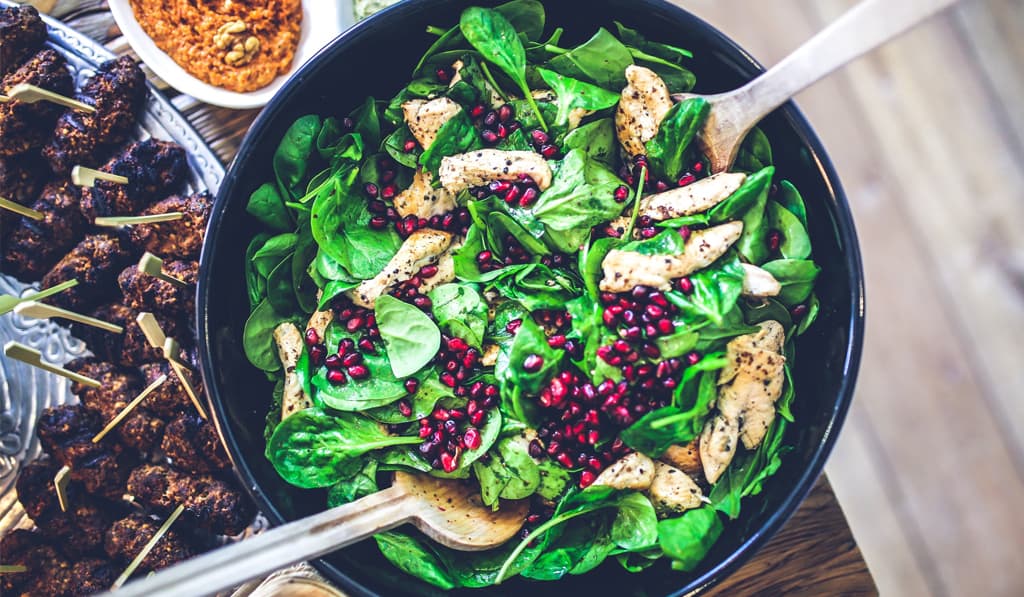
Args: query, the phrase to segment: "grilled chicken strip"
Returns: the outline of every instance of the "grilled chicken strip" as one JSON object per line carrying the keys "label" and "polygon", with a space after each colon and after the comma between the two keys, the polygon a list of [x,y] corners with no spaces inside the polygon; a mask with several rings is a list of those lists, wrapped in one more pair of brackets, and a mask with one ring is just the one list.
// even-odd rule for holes
{"label": "grilled chicken strip", "polygon": [[[45,101],[30,103],[14,100],[0,105],[0,155],[11,156],[25,153],[43,146],[53,129],[53,125],[63,109],[60,105]],[[6,75],[0,83],[0,92],[7,93],[17,84],[30,84],[66,96],[73,94],[74,85],[64,57],[53,50],[44,48],[16,70]]]}
{"label": "grilled chicken strip", "polygon": [[552,183],[552,172],[546,160],[540,155],[531,151],[506,151],[494,149],[484,149],[442,158],[439,175],[443,187],[451,193],[456,194],[465,189],[482,186],[490,182],[501,180],[516,181],[523,177],[530,177],[542,192]]}
{"label": "grilled chicken strip", "polygon": [[655,72],[647,68],[631,64],[625,71],[627,85],[622,91],[615,119],[616,132],[621,145],[629,156],[646,155],[646,142],[654,138],[659,130],[660,124],[673,105],[667,86]]}
{"label": "grilled chicken strip", "polygon": [[184,213],[183,218],[175,221],[132,226],[129,235],[132,243],[140,250],[148,251],[165,259],[193,260],[198,259],[212,205],[210,194],[206,191],[186,196],[173,195],[157,202],[139,213],[139,215],[150,215],[177,212]]}
{"label": "grilled chicken strip", "polygon": [[613,463],[598,475],[593,485],[603,485],[622,490],[629,490],[646,491],[654,480],[655,470],[655,463],[648,457],[635,451]]}
{"label": "grilled chicken strip", "polygon": [[47,37],[46,27],[35,8],[30,6],[20,6],[16,7],[0,7],[0,76],[12,71],[31,55],[41,49]]}
{"label": "grilled chicken strip", "polygon": [[[746,175],[742,173],[720,173],[685,186],[647,196],[641,199],[638,215],[647,217],[654,221],[663,221],[705,212],[722,202],[740,188],[746,179]],[[624,232],[631,218],[623,216],[610,223],[612,227]]]}
{"label": "grilled chicken strip", "polygon": [[118,237],[107,234],[88,235],[50,269],[41,282],[44,288],[49,287],[71,279],[78,279],[77,285],[48,299],[54,305],[78,312],[88,311],[100,303],[117,295],[116,276],[131,260],[133,256],[128,247]]}
{"label": "grilled chicken strip", "polygon": [[422,267],[436,262],[452,242],[453,234],[426,228],[415,232],[406,239],[396,254],[376,277],[363,282],[356,288],[347,293],[356,305],[372,309],[377,299],[395,285],[413,277]]}
{"label": "grilled chicken strip", "polygon": [[659,516],[663,517],[702,506],[703,495],[700,488],[692,478],[681,470],[659,461],[654,461],[654,477],[647,492]]}
{"label": "grilled chicken strip", "polygon": [[153,138],[133,143],[102,166],[101,171],[123,176],[129,180],[128,185],[99,180],[92,188],[82,188],[81,211],[90,222],[98,217],[134,215],[155,201],[183,188],[188,178],[188,167],[186,154],[183,148],[172,142],[160,141]]}
{"label": "grilled chicken strip", "polygon": [[753,264],[741,264],[744,270],[744,277],[742,289],[742,295],[748,297],[761,298],[775,296],[781,292],[781,285],[773,275],[767,271]]}
{"label": "grilled chicken strip", "polygon": [[416,171],[411,185],[395,197],[394,206],[399,215],[403,217],[410,215],[420,218],[429,218],[435,215],[440,215],[455,209],[456,205],[455,196],[443,188],[436,189],[431,186],[432,175],[421,168]]}
{"label": "grilled chicken strip", "polygon": [[708,482],[714,483],[732,460],[740,440],[749,451],[759,446],[775,417],[775,403],[783,390],[785,358],[781,353],[784,342],[784,329],[777,321],[767,321],[759,324],[760,331],[732,339],[725,350],[728,364],[719,374],[718,414],[706,424],[700,439],[701,462]]}
{"label": "grilled chicken strip", "polygon": [[456,277],[453,253],[463,246],[463,240],[460,238],[453,241],[451,245],[440,256],[436,264],[438,269],[437,273],[432,277],[423,279],[421,285],[418,289],[420,293],[425,295],[434,289],[444,284],[454,281]]}
{"label": "grilled chicken strip", "polygon": [[[275,328],[273,335],[285,373],[285,382],[283,392],[281,408],[281,420],[285,419],[296,412],[312,407],[312,401],[304,392],[296,370],[297,362],[302,352],[303,346],[303,336],[299,330],[294,324],[286,322],[279,325]],[[317,330],[322,338],[326,328],[326,322],[321,329]],[[330,311],[317,313],[325,313],[330,316]],[[329,324],[330,317],[326,320]]]}
{"label": "grilled chicken strip", "polygon": [[89,114],[69,109],[60,116],[56,124],[53,137],[47,146],[42,149],[54,173],[67,174],[75,164],[97,168],[108,149],[127,140],[133,131],[137,115],[144,102],[147,91],[144,73],[130,57],[124,56],[101,65],[96,74],[84,84],[75,99],[96,107],[96,113]]}
{"label": "grilled chicken strip", "polygon": [[695,439],[688,443],[683,445],[673,445],[663,454],[658,458],[663,462],[667,463],[691,476],[697,476],[702,474],[702,468],[698,446],[699,440]]}
{"label": "grilled chicken strip", "polygon": [[728,250],[741,236],[743,225],[739,220],[693,232],[684,245],[684,253],[680,255],[644,255],[633,251],[610,250],[602,263],[603,277],[600,283],[600,290],[608,292],[627,292],[638,286],[644,286],[668,290],[672,280],[689,275],[712,264]]}
{"label": "grilled chicken strip", "polygon": [[34,281],[39,279],[82,238],[87,225],[78,208],[79,189],[66,180],[47,184],[38,199],[30,207],[43,214],[43,219],[38,221],[24,217],[20,218],[18,224],[5,240],[3,260],[3,271],[13,274],[24,280]]}
{"label": "grilled chicken strip", "polygon": [[424,150],[430,147],[436,138],[438,132],[444,124],[462,110],[459,104],[447,97],[440,97],[429,101],[420,99],[412,100],[403,103],[402,107],[405,120],[411,132]]}

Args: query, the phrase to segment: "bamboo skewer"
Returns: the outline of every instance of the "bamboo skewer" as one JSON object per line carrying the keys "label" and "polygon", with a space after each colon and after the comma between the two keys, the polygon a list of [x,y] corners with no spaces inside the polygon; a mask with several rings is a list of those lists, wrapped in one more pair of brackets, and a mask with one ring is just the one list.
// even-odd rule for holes
{"label": "bamboo skewer", "polygon": [[71,469],[65,465],[57,472],[54,478],[54,484],[60,508],[65,513],[68,509],[69,500],[67,494],[67,488],[71,480],[70,475]]}
{"label": "bamboo skewer", "polygon": [[78,284],[77,278],[60,283],[54,286],[34,293],[25,297],[20,297],[4,294],[0,295],[0,315],[8,313],[21,303],[30,300],[41,300],[64,291]]}
{"label": "bamboo skewer", "polygon": [[96,113],[96,108],[90,105],[31,84],[23,83],[11,87],[7,95],[0,95],[0,103],[7,103],[15,100],[26,103],[35,103],[39,101],[47,101],[76,110],[88,113]]}
{"label": "bamboo skewer", "polygon": [[179,279],[164,273],[162,269],[163,261],[152,253],[146,252],[139,261],[138,266],[138,271],[157,278],[180,288],[188,288],[189,284]]}
{"label": "bamboo skewer", "polygon": [[0,565],[0,574],[7,574],[22,573],[27,571],[26,567],[22,565]]}
{"label": "bamboo skewer", "polygon": [[15,202],[2,197],[0,197],[0,208],[2,208],[12,212],[29,218],[38,221],[44,220],[44,214],[36,210],[24,206]]}
{"label": "bamboo skewer", "polygon": [[152,313],[142,312],[135,318],[151,346],[162,350],[164,357],[175,374],[200,416],[204,419],[209,419],[196,390],[192,384],[189,375],[191,369],[178,358],[180,347],[176,340],[165,335],[155,317]]}
{"label": "bamboo skewer", "polygon": [[92,438],[92,443],[98,443],[111,431],[120,423],[149,395],[167,380],[167,375],[160,375],[153,383],[148,386],[111,420],[107,423],[105,427]]}
{"label": "bamboo skewer", "polygon": [[121,326],[60,308],[38,302],[33,300],[29,300],[21,303],[14,308],[14,312],[22,316],[36,319],[61,318],[98,328],[116,334],[121,334],[125,329]]}
{"label": "bamboo skewer", "polygon": [[168,213],[139,216],[98,217],[96,217],[93,225],[107,227],[117,227],[164,222],[179,220],[185,216],[182,212],[166,212]]}
{"label": "bamboo skewer", "polygon": [[93,187],[97,180],[101,180],[118,184],[129,184],[129,179],[123,176],[105,172],[87,167],[76,165],[71,169],[71,180],[75,185],[89,187]]}
{"label": "bamboo skewer", "polygon": [[4,346],[4,353],[6,356],[43,370],[66,378],[70,380],[90,387],[97,388],[101,387],[101,383],[94,379],[67,370],[61,367],[47,363],[42,360],[40,352],[15,341],[8,341]]}
{"label": "bamboo skewer", "polygon": [[128,580],[149,554],[155,546],[169,530],[172,525],[180,516],[184,510],[184,504],[180,504],[170,515],[153,536],[143,547],[125,570],[114,583],[111,588],[113,590],[119,588]]}

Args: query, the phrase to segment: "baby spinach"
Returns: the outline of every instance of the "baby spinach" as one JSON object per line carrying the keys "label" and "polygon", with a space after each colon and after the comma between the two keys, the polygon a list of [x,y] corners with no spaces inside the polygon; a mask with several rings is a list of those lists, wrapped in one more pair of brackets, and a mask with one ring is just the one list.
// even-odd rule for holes
{"label": "baby spinach", "polygon": [[781,445],[787,424],[786,418],[777,418],[760,445],[755,451],[737,454],[723,476],[713,487],[708,497],[715,509],[734,519],[738,517],[740,512],[740,504],[743,497],[759,494],[762,490],[764,481],[776,472],[781,465],[782,456],[791,449]]}
{"label": "baby spinach", "polygon": [[606,29],[602,27],[585,43],[570,50],[561,50],[553,47],[549,50],[558,50],[558,55],[549,60],[546,67],[563,75],[595,84],[612,91],[620,91],[626,84],[625,69],[633,63],[632,57],[625,45]]}
{"label": "baby spinach", "polygon": [[352,476],[341,480],[330,487],[327,496],[327,505],[331,508],[346,504],[376,492],[379,490],[376,480],[376,476],[378,464],[376,460],[370,459]]}
{"label": "baby spinach", "polygon": [[[381,351],[376,354],[364,354],[363,363],[371,373],[368,378],[361,380],[349,379],[345,385],[339,386],[330,383],[326,377],[326,369],[322,367],[313,372],[310,382],[315,389],[314,402],[339,411],[362,411],[387,405],[401,398],[406,394],[403,382],[394,376],[388,356]],[[326,330],[324,343],[332,350],[336,350],[341,340],[348,338],[358,342],[358,335],[347,332],[342,325],[332,322]]]}
{"label": "baby spinach", "polygon": [[811,325],[816,319],[820,311],[820,303],[815,293],[812,293],[806,303],[808,310],[807,312],[799,322],[796,328],[796,335],[802,335]]}
{"label": "baby spinach", "polygon": [[741,218],[745,213],[760,204],[764,207],[762,198],[766,199],[775,171],[774,167],[766,167],[752,174],[748,175],[743,184],[732,194],[722,202],[711,209],[708,213],[711,224],[718,224]]}
{"label": "baby spinach", "polygon": [[569,123],[570,112],[577,109],[592,111],[599,111],[615,106],[619,100],[619,94],[608,91],[598,86],[565,76],[544,68],[538,68],[537,72],[556,94],[556,103],[558,110],[553,125],[557,128],[567,127]]}
{"label": "baby spinach", "polygon": [[245,210],[267,227],[276,231],[288,231],[293,225],[293,221],[276,185],[268,182],[261,185],[251,194]]}
{"label": "baby spinach", "polygon": [[658,542],[664,553],[673,560],[672,567],[677,570],[691,571],[703,560],[722,532],[723,525],[716,511],[708,505],[700,508],[686,511],[682,516],[658,522]]}
{"label": "baby spinach", "polygon": [[403,124],[387,137],[384,142],[384,148],[388,155],[398,163],[406,167],[414,169],[418,167],[419,162],[422,151],[417,144],[413,151],[409,152],[405,151],[405,146],[408,141],[414,141],[414,138],[409,130],[407,125]]}
{"label": "baby spinach", "polygon": [[400,532],[389,531],[374,535],[374,539],[384,557],[401,570],[413,576],[443,589],[452,589],[457,586],[435,553],[423,545],[420,541]]}
{"label": "baby spinach", "polygon": [[532,97],[530,88],[526,81],[526,64],[525,49],[513,25],[499,11],[480,7],[470,7],[464,10],[460,18],[460,30],[466,39],[485,59],[499,67],[517,85],[539,119],[542,128],[547,128],[542,115]]}
{"label": "baby spinach", "polygon": [[364,147],[369,148],[373,151],[380,147],[382,139],[382,132],[380,118],[378,113],[376,100],[372,97],[368,97],[362,105],[352,112],[351,117],[354,123],[354,131],[361,139]]}
{"label": "baby spinach", "polygon": [[395,424],[413,422],[430,415],[439,401],[455,397],[451,388],[444,385],[433,375],[424,375],[416,392],[407,398],[412,412],[409,416],[402,415],[394,403],[386,406],[370,409],[363,412],[368,416],[382,423]]}
{"label": "baby spinach", "polygon": [[291,262],[292,285],[299,309],[306,314],[310,314],[318,309],[317,296],[317,285],[309,273],[312,263],[316,256],[318,249],[312,234],[308,216],[302,216],[300,219],[294,251]]}
{"label": "baby spinach", "polygon": [[807,217],[805,205],[801,194],[791,182],[787,180],[779,181],[778,190],[773,199],[797,217],[806,230],[808,226]]}
{"label": "baby spinach", "polygon": [[623,251],[635,252],[640,254],[649,256],[664,255],[682,255],[685,250],[685,240],[678,230],[670,229],[666,229],[655,236],[649,239],[628,242],[619,248]]}
{"label": "baby spinach", "polygon": [[776,298],[786,306],[791,307],[801,303],[809,297],[813,289],[814,282],[821,270],[813,261],[807,260],[781,259],[762,264],[762,268],[771,273],[782,286],[782,290]]}
{"label": "baby spinach", "polygon": [[710,111],[710,105],[705,99],[699,97],[688,99],[673,106],[663,119],[654,138],[645,143],[653,172],[660,177],[670,180],[676,180],[690,166],[685,159],[687,151],[694,139],[701,129]]}
{"label": "baby spinach", "polygon": [[[503,396],[509,395],[514,387],[530,394],[538,394],[554,373],[558,372],[560,362],[565,353],[561,350],[550,347],[543,331],[530,317],[525,317],[511,342],[502,343],[498,361],[494,372],[501,387]],[[532,371],[527,371],[523,366],[526,358],[539,356],[543,363]],[[525,413],[512,412],[513,416],[521,420],[527,420]]]}
{"label": "baby spinach", "polygon": [[687,322],[698,322],[706,320],[720,326],[724,321],[727,313],[732,310],[741,294],[744,276],[744,271],[737,257],[721,259],[714,265],[689,276],[694,288],[692,293],[687,295],[673,290],[667,294],[667,298],[676,305]]}
{"label": "baby spinach", "polygon": [[646,496],[640,493],[631,493],[622,497],[618,502],[618,510],[610,530],[610,538],[620,548],[632,551],[638,551],[647,549],[657,544],[658,540],[658,520],[654,507]]}
{"label": "baby spinach", "polygon": [[699,332],[683,329],[670,335],[657,338],[656,343],[661,353],[662,359],[678,358],[690,352],[695,348],[699,338]]}
{"label": "baby spinach", "polygon": [[568,133],[565,137],[562,146],[563,151],[568,152],[574,149],[579,149],[593,159],[611,167],[617,158],[618,152],[618,147],[612,118],[602,118],[591,122],[584,124]]}
{"label": "baby spinach", "polygon": [[265,243],[252,255],[251,260],[257,272],[266,279],[272,271],[279,263],[293,252],[297,237],[295,233],[288,232],[277,235],[267,239]]}
{"label": "baby spinach", "polygon": [[281,313],[290,313],[296,310],[296,298],[292,283],[291,260],[293,254],[289,253],[270,273],[267,278],[267,300],[275,311]]}
{"label": "baby spinach", "polygon": [[506,239],[510,236],[531,253],[535,255],[546,255],[551,252],[539,237],[543,236],[544,230],[543,224],[523,212],[517,212],[515,219],[509,212],[509,208],[497,197],[492,195],[486,198],[469,203],[468,208],[474,223],[484,235],[484,245],[500,256],[504,256],[508,248]]}
{"label": "baby spinach", "polygon": [[572,482],[571,473],[566,469],[548,458],[537,463],[540,481],[535,493],[541,497],[548,500],[554,500],[561,496]]}
{"label": "baby spinach", "polygon": [[783,237],[779,247],[780,254],[787,259],[800,260],[808,258],[811,252],[811,242],[804,226],[796,215],[774,201],[768,201],[765,225],[770,229],[779,231]]}
{"label": "baby spinach", "polygon": [[699,434],[706,412],[700,413],[687,412],[673,406],[666,406],[650,412],[621,433],[622,440],[629,446],[651,457],[659,457],[673,445],[687,443]]}
{"label": "baby spinach", "polygon": [[354,462],[358,463],[361,456],[368,452],[392,446],[416,444],[422,441],[417,436],[391,436],[377,423],[360,415],[348,413],[329,414],[315,407],[294,413],[279,424],[267,446],[267,456],[280,476],[290,484],[303,488],[329,487],[344,478],[343,469]]}
{"label": "baby spinach", "polygon": [[478,290],[473,285],[452,283],[440,286],[431,291],[428,295],[432,302],[432,312],[439,326],[448,330],[451,335],[462,338],[478,349],[482,347],[488,316],[488,306]]}
{"label": "baby spinach", "polygon": [[756,172],[774,164],[770,142],[767,137],[759,127],[754,127],[743,141],[733,166],[734,171]]}
{"label": "baby spinach", "polygon": [[420,157],[420,164],[436,177],[443,157],[468,152],[483,146],[477,131],[465,110],[461,110],[442,125],[437,134],[436,138]]}
{"label": "baby spinach", "polygon": [[681,65],[683,60],[692,58],[692,53],[687,50],[670,45],[649,41],[636,31],[616,22],[619,36],[627,47],[632,57],[640,64],[652,69],[661,77],[672,92],[686,92],[691,91],[697,79],[692,72]]}
{"label": "baby spinach", "polygon": [[305,178],[311,157],[315,149],[315,142],[322,125],[321,118],[313,113],[299,118],[289,127],[273,155],[273,167],[276,175],[281,197],[296,199],[304,193],[301,184]]}
{"label": "baby spinach", "polygon": [[563,270],[549,267],[540,263],[530,263],[519,265],[507,266],[483,276],[481,280],[485,283],[487,288],[497,290],[501,295],[518,300],[527,310],[548,309],[560,309],[566,302],[579,294],[580,290],[576,279]]}
{"label": "baby spinach", "polygon": [[281,367],[273,337],[273,332],[277,325],[286,319],[277,313],[268,300],[264,299],[251,312],[245,324],[243,331],[243,348],[247,358],[256,367],[267,372],[278,371]]}
{"label": "baby spinach", "polygon": [[477,461],[472,468],[480,484],[483,503],[497,510],[499,505],[499,499],[523,499],[533,494],[541,484],[540,470],[537,464],[527,452],[526,443],[514,437],[508,437],[497,441],[496,450],[491,452],[491,458],[485,462]]}
{"label": "baby spinach", "polygon": [[262,232],[254,236],[247,248],[245,258],[245,269],[247,291],[251,310],[266,296],[266,282],[265,278],[254,265],[253,257],[271,236],[269,233]]}
{"label": "baby spinach", "polygon": [[381,337],[385,344],[393,373],[398,378],[408,377],[416,373],[434,358],[440,346],[441,335],[437,326],[428,316],[415,306],[388,295],[383,295],[377,299],[374,310]]}

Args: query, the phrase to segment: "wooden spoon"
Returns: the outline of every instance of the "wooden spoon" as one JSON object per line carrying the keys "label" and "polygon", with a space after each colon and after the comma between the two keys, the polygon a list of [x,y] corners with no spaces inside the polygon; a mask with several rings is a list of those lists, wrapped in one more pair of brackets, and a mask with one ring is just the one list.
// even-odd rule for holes
{"label": "wooden spoon", "polygon": [[677,94],[672,97],[678,101],[703,96],[711,105],[710,114],[700,135],[701,148],[710,159],[712,173],[727,171],[734,162],[742,142],[748,133],[760,120],[800,91],[861,55],[883,44],[941,10],[953,5],[957,0],[864,0],[772,68],[742,87],[733,91],[712,95]]}
{"label": "wooden spoon", "polygon": [[409,521],[435,542],[460,551],[479,551],[494,548],[513,538],[520,529],[529,511],[528,500],[502,502],[500,510],[494,511],[481,502],[477,485],[464,481],[440,479],[426,475],[395,472],[392,487],[361,499],[282,526],[171,567],[152,576],[132,582],[117,590],[116,597],[195,596],[213,594],[295,563],[326,554]]}

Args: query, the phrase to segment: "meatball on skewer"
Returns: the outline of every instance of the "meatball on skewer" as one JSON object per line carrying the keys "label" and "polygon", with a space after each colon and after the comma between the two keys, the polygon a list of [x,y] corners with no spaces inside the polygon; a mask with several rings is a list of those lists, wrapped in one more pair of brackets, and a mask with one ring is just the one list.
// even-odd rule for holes
{"label": "meatball on skewer", "polygon": [[[92,317],[121,326],[124,330],[121,335],[81,324],[72,323],[71,328],[72,334],[82,339],[93,353],[100,359],[126,367],[137,367],[146,363],[164,359],[162,350],[151,346],[137,322],[138,311],[122,303],[112,303],[102,306],[91,312]],[[192,336],[183,320],[169,318],[157,312],[155,316],[161,327],[168,336],[185,339]]]}
{"label": "meatball on skewer", "polygon": [[87,225],[78,208],[79,189],[66,180],[47,184],[39,198],[30,207],[44,215],[43,219],[38,221],[23,216],[6,241],[3,257],[3,271],[15,275],[24,280],[33,281],[40,279],[56,262],[80,240]]}
{"label": "meatball on skewer", "polygon": [[102,64],[94,76],[85,83],[75,99],[95,107],[97,112],[89,114],[69,109],[58,118],[53,137],[42,150],[54,173],[67,174],[75,164],[96,168],[108,149],[127,140],[133,130],[137,115],[143,104],[146,94],[145,76],[138,66],[130,57],[125,56]]}
{"label": "meatball on skewer", "polygon": [[[25,153],[43,146],[52,132],[54,123],[64,108],[48,101],[30,103],[14,100],[0,105],[0,155],[11,156]],[[30,84],[66,96],[70,95],[75,88],[64,57],[49,48],[36,53],[31,59],[16,70],[6,75],[0,83],[0,93],[9,93],[14,86],[20,84]]]}
{"label": "meatball on skewer", "polygon": [[[114,522],[107,532],[105,539],[105,549],[108,556],[115,560],[132,561],[157,532],[161,525],[143,514],[133,514],[127,517]],[[194,556],[198,552],[186,537],[172,529],[166,532],[142,561],[137,570],[144,572],[153,571],[164,568]]]}
{"label": "meatball on skewer", "polygon": [[[141,376],[134,370],[120,368],[110,363],[91,358],[79,358],[66,364],[65,368],[73,372],[95,379],[101,383],[101,387],[93,388],[77,383],[72,384],[71,389],[85,407],[99,416],[104,426],[124,410],[127,406],[144,388]],[[144,402],[130,412],[117,426],[114,431],[122,444],[146,453],[151,452],[158,446],[164,432],[165,422],[151,413],[146,407]]]}
{"label": "meatball on skewer", "polygon": [[[183,414],[197,415],[196,411],[187,392],[166,360],[162,360],[142,365],[141,370],[147,384],[151,384],[162,375],[167,375],[167,380],[156,389],[147,400],[147,408],[159,416],[169,421]],[[203,399],[203,389],[199,375],[193,371],[189,376],[189,381],[196,390],[201,400]]]}
{"label": "meatball on skewer", "polygon": [[10,72],[17,68],[27,57],[41,49],[46,39],[47,33],[46,27],[35,8],[30,6],[21,6],[9,8],[0,8],[0,75]]}
{"label": "meatball on skewer", "polygon": [[198,263],[194,261],[164,261],[162,269],[163,273],[186,283],[187,287],[180,287],[150,275],[139,272],[137,267],[131,266],[122,271],[117,279],[126,305],[133,309],[163,314],[170,318],[188,319],[192,317],[195,307],[195,286],[198,276]]}
{"label": "meatball on skewer", "polygon": [[128,481],[128,491],[140,503],[165,513],[172,511],[179,505],[184,505],[186,514],[200,526],[216,534],[236,535],[242,532],[252,521],[255,515],[255,507],[245,493],[233,483],[207,475],[190,476],[176,471],[165,465],[143,465],[132,471]]}
{"label": "meatball on skewer", "polygon": [[96,305],[117,296],[116,277],[132,260],[133,255],[121,238],[107,234],[88,235],[59,261],[43,278],[43,287],[49,287],[71,279],[78,279],[78,285],[49,299],[55,306],[78,312],[86,312],[92,310]]}
{"label": "meatball on skewer", "polygon": [[212,204],[209,193],[202,192],[187,196],[171,196],[156,203],[142,211],[140,215],[151,215],[178,212],[183,213],[183,218],[175,221],[132,226],[129,234],[132,243],[142,250],[152,253],[165,259],[195,260],[199,256]]}
{"label": "meatball on skewer", "polygon": [[194,414],[182,414],[167,424],[160,447],[176,469],[195,474],[210,473],[229,469],[231,464],[213,424]]}
{"label": "meatball on skewer", "polygon": [[98,179],[94,186],[82,188],[81,211],[90,223],[97,217],[134,215],[155,201],[181,189],[188,180],[188,166],[185,150],[175,143],[150,139],[133,143],[102,166],[101,171],[126,177],[129,183],[120,184]]}

